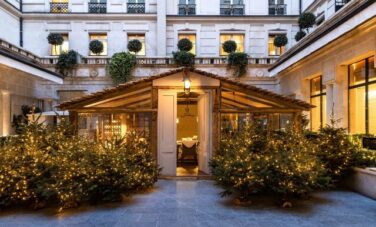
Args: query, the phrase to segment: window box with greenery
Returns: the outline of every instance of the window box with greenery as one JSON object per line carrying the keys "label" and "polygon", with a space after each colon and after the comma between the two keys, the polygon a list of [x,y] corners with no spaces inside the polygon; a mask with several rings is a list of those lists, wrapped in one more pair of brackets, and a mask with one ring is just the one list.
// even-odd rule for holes
{"label": "window box with greenery", "polygon": [[175,52],[173,52],[173,57],[176,64],[180,67],[188,67],[193,68],[195,63],[195,55],[190,52],[192,50],[193,46],[192,42],[188,39],[186,38],[180,39],[177,45],[179,51]]}
{"label": "window box with greenery", "polygon": [[228,53],[228,67],[231,68],[235,67],[234,77],[240,77],[246,74],[247,70],[248,60],[248,56],[246,53],[242,52],[236,52],[237,48],[237,46],[236,42],[232,40],[228,40],[222,44],[222,48],[224,52]]}

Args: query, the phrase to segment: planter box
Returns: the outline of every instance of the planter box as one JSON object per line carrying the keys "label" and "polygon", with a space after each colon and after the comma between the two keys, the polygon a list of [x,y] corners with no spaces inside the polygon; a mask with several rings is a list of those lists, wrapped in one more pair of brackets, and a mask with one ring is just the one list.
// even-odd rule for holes
{"label": "planter box", "polygon": [[354,173],[349,182],[348,181],[348,186],[353,190],[368,197],[372,198],[376,200],[376,168],[368,168],[364,169],[360,168],[354,168]]}

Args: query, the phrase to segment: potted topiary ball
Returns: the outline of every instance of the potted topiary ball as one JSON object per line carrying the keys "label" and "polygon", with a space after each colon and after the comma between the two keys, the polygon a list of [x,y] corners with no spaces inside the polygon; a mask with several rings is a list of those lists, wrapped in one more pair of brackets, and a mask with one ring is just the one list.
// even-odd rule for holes
{"label": "potted topiary ball", "polygon": [[98,40],[92,40],[89,44],[89,48],[91,52],[97,55],[101,54],[103,52],[104,48],[104,46],[102,42]]}
{"label": "potted topiary ball", "polygon": [[316,17],[313,13],[309,12],[304,12],[306,13],[302,13],[299,17],[298,23],[300,28],[302,29],[306,29],[308,33],[309,32],[309,28],[313,27],[316,21]]}
{"label": "potted topiary ball", "polygon": [[236,51],[237,47],[237,46],[236,42],[232,40],[227,40],[229,41],[225,41],[222,46],[224,52],[228,53],[232,53]]}
{"label": "potted topiary ball", "polygon": [[141,52],[142,47],[142,43],[137,39],[132,39],[134,40],[130,40],[128,43],[127,47],[130,52],[133,52],[137,54],[140,50]]}
{"label": "potted topiary ball", "polygon": [[57,46],[62,45],[64,41],[64,39],[62,35],[58,33],[50,33],[47,37],[48,43],[54,47],[55,48],[55,52],[57,52]]}
{"label": "potted topiary ball", "polygon": [[186,38],[184,38],[180,40],[179,41],[177,45],[178,49],[181,51],[188,51],[192,50],[193,46],[192,42],[188,39]]}
{"label": "potted topiary ball", "polygon": [[295,40],[298,42],[299,41],[306,36],[306,31],[305,33],[302,29],[301,31],[298,31],[295,36]]}
{"label": "potted topiary ball", "polygon": [[287,39],[286,35],[282,34],[284,35],[280,34],[282,35],[277,35],[274,40],[274,45],[277,47],[281,47],[285,46],[288,42],[288,37]]}

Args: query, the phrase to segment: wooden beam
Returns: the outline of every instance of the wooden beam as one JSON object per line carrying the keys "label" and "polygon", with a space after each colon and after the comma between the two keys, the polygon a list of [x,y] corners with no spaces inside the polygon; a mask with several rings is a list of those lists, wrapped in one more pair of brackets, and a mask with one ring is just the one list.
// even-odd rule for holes
{"label": "wooden beam", "polygon": [[223,102],[235,104],[236,107],[237,105],[242,106],[239,108],[247,108],[245,107],[252,108],[258,108],[254,106],[253,106],[240,102],[236,100],[228,99],[230,98],[224,97],[222,96],[221,98]]}
{"label": "wooden beam", "polygon": [[[158,157],[158,112],[156,111],[152,113],[151,132],[151,150],[154,156],[155,160],[159,160],[157,159]],[[158,109],[158,89],[156,88],[152,88],[152,94],[151,103],[152,109]]]}
{"label": "wooden beam", "polygon": [[[130,94],[129,94],[122,96],[115,97],[110,99],[104,100],[99,103],[91,104],[84,107],[111,107],[120,106],[122,102],[123,104],[125,101],[132,100],[145,96],[149,95],[150,98],[151,96],[151,89],[146,89],[148,90],[137,91],[139,92],[133,92]],[[120,105],[119,104],[120,102]]]}
{"label": "wooden beam", "polygon": [[150,108],[140,109],[142,108],[133,109],[117,107],[116,108],[108,107],[93,107],[89,108],[82,108],[72,109],[69,111],[74,111],[80,113],[108,113],[117,112],[115,113],[124,112],[155,112],[158,110],[156,109]]}
{"label": "wooden beam", "polygon": [[223,93],[227,92],[231,93],[235,93],[236,96],[239,96],[245,99],[249,99],[255,102],[261,103],[268,106],[277,107],[284,107],[284,105],[278,104],[278,103],[263,99],[255,97],[253,97],[244,93],[243,93],[236,91],[231,90],[224,88],[223,91],[224,89]]}
{"label": "wooden beam", "polygon": [[293,113],[297,111],[297,109],[293,109],[275,108],[254,108],[256,109],[251,108],[247,108],[231,109],[225,109],[223,108],[219,111],[222,113],[260,113]]}
{"label": "wooden beam", "polygon": [[222,97],[226,98],[226,99],[235,101],[239,103],[243,103],[248,106],[250,106],[255,108],[259,108],[274,107],[270,104],[266,105],[262,103],[253,101],[247,98],[242,97],[234,94],[235,95],[229,94],[231,93],[222,92]]}

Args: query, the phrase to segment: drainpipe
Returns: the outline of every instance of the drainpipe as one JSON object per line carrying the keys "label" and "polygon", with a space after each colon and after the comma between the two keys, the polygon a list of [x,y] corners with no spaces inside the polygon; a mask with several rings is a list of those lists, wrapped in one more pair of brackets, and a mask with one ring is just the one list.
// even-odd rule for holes
{"label": "drainpipe", "polygon": [[21,16],[19,21],[20,25],[20,28],[19,37],[20,35],[19,39],[19,43],[22,48],[23,46],[23,19]]}
{"label": "drainpipe", "polygon": [[[23,19],[21,16],[19,20],[20,25],[19,32],[20,30],[19,34],[20,38],[19,36],[19,43],[22,48],[23,46]],[[20,0],[19,5],[20,3],[19,8],[22,14],[23,10],[23,0]]]}
{"label": "drainpipe", "polygon": [[302,12],[302,0],[299,0],[299,16]]}

